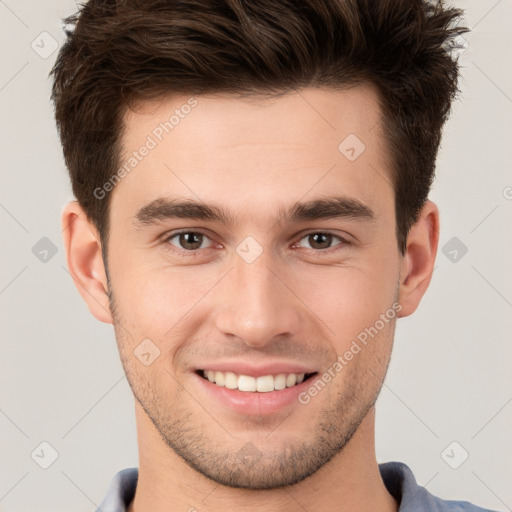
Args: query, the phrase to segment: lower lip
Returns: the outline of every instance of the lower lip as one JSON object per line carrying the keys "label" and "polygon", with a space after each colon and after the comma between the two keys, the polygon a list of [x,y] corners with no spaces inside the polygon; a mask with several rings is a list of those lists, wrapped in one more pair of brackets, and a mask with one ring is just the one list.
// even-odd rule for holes
{"label": "lower lip", "polygon": [[239,413],[246,415],[268,415],[276,413],[294,404],[301,404],[298,400],[298,395],[309,387],[315,379],[315,375],[297,385],[281,390],[266,392],[243,392],[236,389],[229,389],[225,387],[219,386],[196,374],[193,374],[206,394],[215,400]]}

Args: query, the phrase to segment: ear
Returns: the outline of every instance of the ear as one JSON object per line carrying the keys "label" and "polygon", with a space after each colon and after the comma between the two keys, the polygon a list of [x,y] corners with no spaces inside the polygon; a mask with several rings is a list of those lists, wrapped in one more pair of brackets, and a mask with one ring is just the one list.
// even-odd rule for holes
{"label": "ear", "polygon": [[107,293],[108,288],[106,274],[102,257],[101,244],[99,234],[77,201],[72,201],[64,206],[61,220],[63,240],[69,272],[79,292],[86,303],[91,313],[99,320],[106,323],[113,323]]}
{"label": "ear", "polygon": [[430,283],[438,247],[439,237],[439,212],[437,206],[432,202],[427,200],[419,215],[417,222],[411,227],[407,239],[407,249],[401,264],[399,299],[402,309],[399,313],[398,317],[405,317],[414,313]]}

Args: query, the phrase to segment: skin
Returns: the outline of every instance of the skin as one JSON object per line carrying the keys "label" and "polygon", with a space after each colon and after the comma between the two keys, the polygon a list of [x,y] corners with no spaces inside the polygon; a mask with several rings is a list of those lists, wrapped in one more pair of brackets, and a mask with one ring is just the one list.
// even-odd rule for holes
{"label": "skin", "polygon": [[[113,324],[123,366],[134,394],[139,448],[139,482],[130,512],[182,510],[308,511],[333,509],[397,511],[398,506],[381,479],[375,454],[375,403],[385,376],[391,354],[396,318],[413,314],[429,284],[438,244],[439,214],[436,205],[428,200],[409,234],[406,255],[399,254],[395,232],[394,198],[376,91],[368,85],[345,90],[307,89],[272,99],[258,97],[244,100],[228,95],[197,95],[197,106],[115,187],[111,199],[107,278],[98,234],[76,201],[68,204],[63,211],[64,240],[70,273],[92,314],[100,321]],[[398,302],[402,309],[307,405],[297,403],[273,414],[243,415],[210,400],[193,371],[200,362],[236,358],[253,362],[278,361],[304,362],[324,373],[350,347],[352,341]],[[205,220],[169,219],[144,227],[133,224],[136,212],[152,200],[166,195],[222,205],[237,217],[233,227]],[[276,220],[283,206],[339,194],[363,202],[376,214],[373,221],[342,218],[290,223]],[[143,103],[125,114],[124,159],[140,146],[155,127],[188,100],[188,96],[174,96]],[[179,237],[169,238],[173,230],[200,229],[206,236],[194,257],[187,255]],[[349,161],[337,147],[352,132],[367,146],[355,161]],[[132,353],[142,340],[150,338],[161,354],[147,367]],[[262,248],[261,256],[249,264],[235,250],[247,236],[252,236]],[[258,455],[251,465],[238,454],[248,444]],[[336,235],[322,246],[307,236],[316,232]],[[326,255],[324,247],[340,249]]]}

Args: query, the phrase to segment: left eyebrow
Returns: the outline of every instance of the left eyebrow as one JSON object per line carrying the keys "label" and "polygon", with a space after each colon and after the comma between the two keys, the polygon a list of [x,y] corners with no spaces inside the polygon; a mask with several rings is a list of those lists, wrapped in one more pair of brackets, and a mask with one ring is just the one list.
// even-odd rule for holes
{"label": "left eyebrow", "polygon": [[[184,200],[160,197],[140,208],[134,217],[134,224],[140,226],[152,225],[159,221],[169,219],[193,219],[217,222],[233,228],[237,217],[220,205],[210,204],[188,200]],[[375,214],[368,206],[356,199],[341,196],[315,199],[307,202],[298,202],[288,208],[280,208],[276,223],[287,222],[291,223],[315,220],[342,218],[358,221],[375,221]]]}
{"label": "left eyebrow", "polygon": [[293,222],[339,218],[345,218],[351,220],[357,220],[374,221],[376,217],[373,211],[366,205],[356,199],[343,197],[333,197],[324,199],[318,199],[303,203],[299,202],[295,203],[288,211],[284,211],[282,217],[286,220]]}

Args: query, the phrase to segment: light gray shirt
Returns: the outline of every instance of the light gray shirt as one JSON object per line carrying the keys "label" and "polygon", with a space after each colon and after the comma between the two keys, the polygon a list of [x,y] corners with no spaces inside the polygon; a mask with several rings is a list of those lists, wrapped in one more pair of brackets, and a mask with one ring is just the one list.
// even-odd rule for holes
{"label": "light gray shirt", "polygon": [[[418,485],[411,470],[406,464],[399,462],[379,463],[381,476],[389,492],[399,504],[399,512],[496,512],[482,508],[465,501],[444,500],[434,496],[422,486]],[[110,484],[106,495],[96,512],[125,512],[134,497],[138,476],[138,468],[128,468],[120,471],[115,475]]]}

